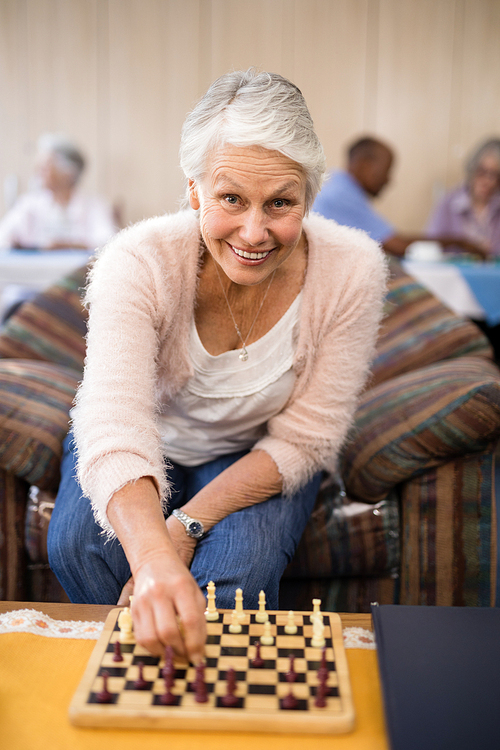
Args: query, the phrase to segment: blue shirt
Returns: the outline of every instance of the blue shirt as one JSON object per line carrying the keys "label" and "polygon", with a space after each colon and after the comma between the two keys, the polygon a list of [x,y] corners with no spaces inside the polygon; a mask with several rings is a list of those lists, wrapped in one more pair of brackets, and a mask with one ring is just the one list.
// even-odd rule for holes
{"label": "blue shirt", "polygon": [[313,206],[313,210],[327,218],[333,219],[339,224],[364,230],[376,241],[383,242],[396,233],[393,228],[385,219],[374,211],[369,201],[368,195],[349,173],[342,171],[333,172],[317,197]]}

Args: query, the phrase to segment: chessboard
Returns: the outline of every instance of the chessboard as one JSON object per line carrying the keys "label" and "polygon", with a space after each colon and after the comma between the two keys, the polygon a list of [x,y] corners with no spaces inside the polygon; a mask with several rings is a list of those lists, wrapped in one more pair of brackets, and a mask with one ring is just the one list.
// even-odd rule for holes
{"label": "chessboard", "polygon": [[[241,633],[230,634],[231,610],[219,610],[219,621],[207,623],[207,632],[205,673],[206,703],[197,702],[194,683],[196,675],[194,666],[175,658],[173,666],[175,670],[171,693],[174,697],[173,705],[162,705],[162,696],[165,692],[163,669],[166,659],[154,656],[136,643],[121,644],[121,662],[114,661],[115,643],[121,637],[117,621],[121,608],[115,608],[110,612],[69,710],[71,723],[81,726],[173,729],[317,734],[348,732],[354,727],[354,711],[340,618],[336,613],[323,613],[325,644],[323,648],[312,647],[311,612],[295,612],[296,635],[285,634],[288,612],[268,611],[274,644],[260,646],[261,667],[252,666],[264,626],[256,621],[256,611],[245,610]],[[314,705],[319,683],[318,670],[328,668],[326,683],[327,689],[322,708]],[[225,707],[223,698],[227,691],[228,671],[236,681],[233,705]],[[99,702],[105,678],[108,703]],[[292,710],[285,699],[291,692],[294,698]],[[290,665],[294,674],[292,684],[290,676]]]}

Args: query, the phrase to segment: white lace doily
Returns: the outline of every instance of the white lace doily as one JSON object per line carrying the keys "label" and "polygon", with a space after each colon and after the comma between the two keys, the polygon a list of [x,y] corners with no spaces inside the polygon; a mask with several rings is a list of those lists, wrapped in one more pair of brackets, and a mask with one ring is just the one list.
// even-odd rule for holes
{"label": "white lace doily", "polygon": [[[11,632],[26,632],[47,637],[64,638],[97,639],[100,635],[104,626],[104,622],[76,621],[70,621],[56,620],[34,609],[22,609],[0,614],[0,634]],[[371,631],[358,627],[348,627],[343,630],[345,648],[376,649],[374,635]]]}
{"label": "white lace doily", "polygon": [[104,622],[76,621],[55,620],[41,612],[31,609],[22,609],[0,614],[0,633],[17,632],[25,632],[48,637],[63,638],[97,639],[100,635],[104,626]]}
{"label": "white lace doily", "polygon": [[343,629],[344,645],[346,649],[351,648],[371,649],[375,651],[376,647],[374,634],[372,631],[358,627],[348,627]]}

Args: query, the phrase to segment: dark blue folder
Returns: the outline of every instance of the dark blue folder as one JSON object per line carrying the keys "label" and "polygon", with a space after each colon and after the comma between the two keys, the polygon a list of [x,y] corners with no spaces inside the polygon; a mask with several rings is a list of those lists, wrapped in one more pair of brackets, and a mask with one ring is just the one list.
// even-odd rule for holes
{"label": "dark blue folder", "polygon": [[373,605],[372,609],[387,728],[392,750],[500,750],[500,608],[424,607],[394,605]]}

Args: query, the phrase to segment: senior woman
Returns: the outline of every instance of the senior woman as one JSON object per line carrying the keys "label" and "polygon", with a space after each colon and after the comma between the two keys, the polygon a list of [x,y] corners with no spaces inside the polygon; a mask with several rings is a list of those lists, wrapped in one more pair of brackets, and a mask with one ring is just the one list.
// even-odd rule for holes
{"label": "senior woman", "polygon": [[[432,237],[442,235],[454,235],[470,241],[483,248],[485,258],[500,257],[500,139],[489,139],[480,145],[470,157],[466,166],[466,183],[455,189],[445,196],[435,209],[429,221],[426,232]],[[451,246],[447,250],[460,250],[460,248]]]}
{"label": "senior woman", "polygon": [[324,155],[304,99],[295,85],[278,75],[253,71],[229,73],[216,81],[188,117],[182,131],[181,164],[187,178],[190,210],[148,220],[123,231],[100,253],[91,275],[87,296],[90,312],[86,368],[73,416],[79,484],[75,482],[71,435],[67,440],[60,488],[49,531],[49,556],[52,567],[73,601],[115,603],[132,573],[134,598],[132,608],[136,639],[154,653],[168,643],[196,663],[203,658],[205,600],[199,588],[215,581],[218,607],[233,608],[236,587],[243,588],[245,608],[256,608],[259,590],[264,589],[270,609],[278,607],[279,580],[296,547],[314,504],[322,470],[334,465],[367,374],[380,319],[386,272],[381,248],[365,234],[307,214],[324,176]]}

